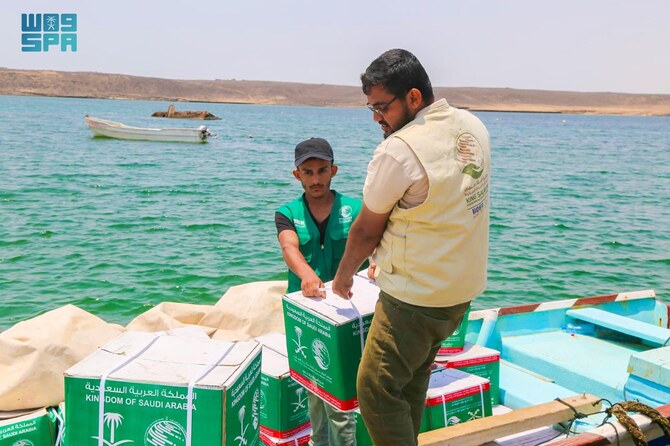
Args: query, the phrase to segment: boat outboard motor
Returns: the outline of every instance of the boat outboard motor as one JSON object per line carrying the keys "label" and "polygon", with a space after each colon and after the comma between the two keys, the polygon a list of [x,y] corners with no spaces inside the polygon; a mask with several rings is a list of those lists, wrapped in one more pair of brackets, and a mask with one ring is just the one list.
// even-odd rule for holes
{"label": "boat outboard motor", "polygon": [[206,140],[208,136],[214,137],[218,137],[218,135],[214,132],[210,131],[206,126],[202,125],[198,127],[200,134],[201,141],[205,141]]}

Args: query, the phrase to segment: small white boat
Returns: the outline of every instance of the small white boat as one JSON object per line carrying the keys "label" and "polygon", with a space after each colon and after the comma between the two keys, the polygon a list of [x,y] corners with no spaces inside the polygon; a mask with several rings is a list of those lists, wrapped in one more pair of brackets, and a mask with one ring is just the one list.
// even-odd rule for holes
{"label": "small white boat", "polygon": [[96,136],[130,140],[144,140],[170,142],[181,142],[202,143],[206,142],[209,136],[218,136],[203,125],[196,128],[166,128],[162,129],[154,128],[143,128],[130,126],[117,122],[93,117],[86,115],[84,121],[94,134]]}

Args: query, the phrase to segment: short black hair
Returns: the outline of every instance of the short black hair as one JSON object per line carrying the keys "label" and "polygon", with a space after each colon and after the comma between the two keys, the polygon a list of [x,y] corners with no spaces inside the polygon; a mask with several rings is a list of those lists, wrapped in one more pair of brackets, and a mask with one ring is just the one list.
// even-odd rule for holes
{"label": "short black hair", "polygon": [[392,49],[385,52],[373,61],[361,76],[362,90],[367,95],[373,86],[380,86],[399,97],[405,96],[412,88],[416,88],[421,92],[424,102],[431,103],[434,98],[431,82],[424,68],[416,57],[409,51],[402,49]]}

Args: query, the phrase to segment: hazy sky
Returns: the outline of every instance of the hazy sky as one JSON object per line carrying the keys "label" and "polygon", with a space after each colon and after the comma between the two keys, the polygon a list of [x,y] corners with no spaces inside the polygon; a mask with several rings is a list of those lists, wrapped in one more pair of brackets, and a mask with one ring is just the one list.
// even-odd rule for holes
{"label": "hazy sky", "polygon": [[[605,91],[670,94],[670,0],[615,1],[566,0],[556,1],[526,0],[450,0],[380,1],[216,0],[177,1],[109,0],[0,0],[0,67],[104,72],[186,79],[243,79],[358,85],[358,77],[371,60],[387,49],[399,47],[412,51],[424,64],[435,86],[460,87],[465,86],[584,91]],[[21,13],[76,13],[78,17],[78,52],[61,53],[59,49],[38,53],[21,52],[21,17]]]}

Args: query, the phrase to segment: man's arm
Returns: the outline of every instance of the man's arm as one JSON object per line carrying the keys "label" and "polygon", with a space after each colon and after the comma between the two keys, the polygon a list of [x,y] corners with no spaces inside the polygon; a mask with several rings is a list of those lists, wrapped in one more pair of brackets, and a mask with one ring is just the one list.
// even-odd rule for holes
{"label": "man's arm", "polygon": [[351,227],[349,233],[344,254],[333,282],[333,291],[342,298],[349,299],[352,295],[351,290],[353,283],[353,277],[367,257],[370,256],[379,243],[385,230],[391,211],[383,214],[378,214],[369,210],[364,203],[359,215]]}
{"label": "man's arm", "polygon": [[280,232],[278,236],[279,241],[282,251],[282,255],[286,264],[301,280],[301,289],[304,296],[309,297],[325,297],[326,293],[318,290],[323,287],[323,283],[316,274],[307,262],[299,249],[299,240],[296,232],[287,229]]}

